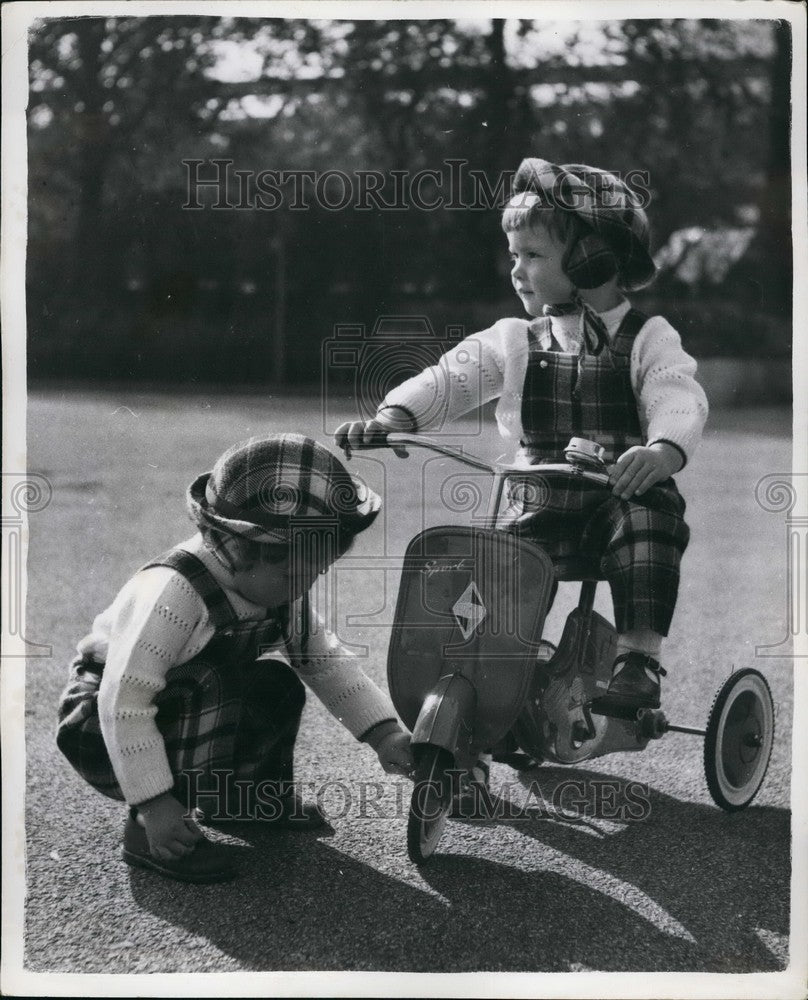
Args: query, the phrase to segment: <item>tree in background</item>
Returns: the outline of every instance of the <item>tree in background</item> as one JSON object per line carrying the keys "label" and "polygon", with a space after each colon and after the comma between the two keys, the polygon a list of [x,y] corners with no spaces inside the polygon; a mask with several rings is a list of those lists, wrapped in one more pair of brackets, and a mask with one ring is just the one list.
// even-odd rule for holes
{"label": "tree in background", "polygon": [[[762,212],[761,240],[777,241],[788,231],[788,29],[770,22],[658,20],[584,23],[492,20],[346,21],[184,17],[44,19],[31,31],[29,313],[34,371],[97,356],[97,373],[149,374],[183,351],[189,356],[186,377],[249,377],[312,371],[334,321],[372,321],[378,314],[412,310],[471,325],[498,314],[507,283],[497,211],[275,211],[185,212],[185,159],[229,158],[239,170],[444,170],[447,160],[464,160],[502,196],[496,182],[525,155],[596,163],[613,170],[648,170],[657,245],[682,226],[731,223],[740,207],[758,204]],[[768,286],[766,309],[787,297],[786,265]],[[463,201],[474,195],[466,174]]]}

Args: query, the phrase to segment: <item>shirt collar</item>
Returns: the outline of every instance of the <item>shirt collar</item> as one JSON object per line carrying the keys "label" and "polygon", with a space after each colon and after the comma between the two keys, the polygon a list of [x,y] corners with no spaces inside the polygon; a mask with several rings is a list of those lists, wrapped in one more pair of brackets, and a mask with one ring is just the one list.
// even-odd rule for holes
{"label": "shirt collar", "polygon": [[[581,312],[564,315],[549,317],[549,323],[542,323],[544,329],[539,331],[538,343],[540,350],[551,350],[553,337],[565,353],[579,353],[583,341],[581,326]],[[598,314],[605,324],[611,340],[629,309],[631,305],[626,298],[622,298],[619,304],[610,309]]]}

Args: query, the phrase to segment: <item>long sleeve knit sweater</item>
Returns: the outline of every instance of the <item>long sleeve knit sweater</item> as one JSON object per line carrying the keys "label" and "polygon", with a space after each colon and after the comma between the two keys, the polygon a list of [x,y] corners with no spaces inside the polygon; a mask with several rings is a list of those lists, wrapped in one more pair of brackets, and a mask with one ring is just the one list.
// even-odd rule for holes
{"label": "long sleeve knit sweater", "polygon": [[[134,806],[171,789],[174,783],[163,741],[155,721],[155,696],[165,688],[168,669],[193,659],[215,635],[204,601],[183,576],[170,568],[159,566],[138,572],[125,584],[110,607],[97,616],[90,632],[78,645],[78,651],[86,657],[105,664],[98,699],[100,726],[115,774],[127,802]],[[336,718],[358,739],[379,723],[397,718],[391,701],[362,670],[357,661],[315,614],[304,663],[295,650],[281,643],[265,655],[287,661]],[[240,621],[247,622],[266,618],[266,611],[227,587],[222,568],[197,535],[180,546],[198,557],[219,581]]]}
{"label": "long sleeve knit sweater", "polygon": [[[528,321],[510,317],[481,332],[468,337],[445,354],[438,363],[389,391],[380,407],[401,406],[414,418],[418,431],[436,429],[487,402],[497,399],[496,418],[501,437],[519,442],[523,436],[521,420],[522,394],[528,359]],[[634,340],[630,358],[630,374],[645,442],[664,440],[678,447],[685,463],[697,448],[708,413],[707,397],[695,378],[696,362],[682,347],[678,333],[662,316],[650,317]],[[580,316],[576,314],[551,318],[551,331],[540,347],[549,348],[551,335],[565,353],[578,353],[581,343]],[[600,315],[611,341],[631,304],[626,300]]]}

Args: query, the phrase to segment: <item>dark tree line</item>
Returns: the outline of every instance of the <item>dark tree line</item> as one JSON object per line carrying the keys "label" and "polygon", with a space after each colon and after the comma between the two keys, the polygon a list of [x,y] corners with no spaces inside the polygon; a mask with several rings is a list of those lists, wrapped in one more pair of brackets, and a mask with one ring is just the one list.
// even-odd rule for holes
{"label": "dark tree line", "polygon": [[[771,349],[786,349],[790,292],[788,135],[789,26],[775,22],[649,20],[608,22],[596,50],[586,46],[587,25],[575,25],[564,45],[554,45],[556,26],[540,22],[481,21],[473,31],[453,21],[307,21],[187,17],[45,19],[30,36],[28,318],[31,373],[113,376],[256,379],[317,379],[321,344],[336,323],[371,322],[381,314],[427,314],[439,330],[447,322],[475,327],[510,309],[497,210],[334,211],[312,203],[307,210],[188,211],[184,160],[230,159],[234,170],[377,172],[447,171],[448,161],[467,163],[458,197],[467,205],[475,193],[469,170],[495,183],[526,154],[648,172],[656,246],[683,226],[736,226],[740,206],[753,206],[761,220],[749,257],[713,295],[712,316],[728,315],[726,339],[732,335],[734,310],[757,312]],[[704,304],[674,282],[668,289],[702,353],[733,351],[714,321],[702,332],[697,317]],[[249,69],[244,80],[221,71],[226,52],[244,54],[225,64]]]}

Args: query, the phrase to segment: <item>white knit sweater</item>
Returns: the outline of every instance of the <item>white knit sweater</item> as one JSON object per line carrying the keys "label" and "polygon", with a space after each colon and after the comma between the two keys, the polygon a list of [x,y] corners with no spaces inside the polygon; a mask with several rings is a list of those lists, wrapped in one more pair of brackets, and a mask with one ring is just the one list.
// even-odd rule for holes
{"label": "white knit sweater", "polygon": [[[215,634],[204,601],[183,576],[169,567],[153,567],[136,573],[119,592],[112,605],[96,617],[90,633],[77,645],[80,653],[105,665],[98,698],[100,726],[116,777],[128,804],[138,804],[171,789],[175,785],[161,735],[155,723],[155,696],[165,687],[168,668],[194,658]],[[266,655],[290,663],[327,708],[353,735],[360,737],[379,722],[397,718],[391,701],[361,669],[357,660],[325,626],[315,614],[305,665],[281,643]],[[179,546],[199,557],[221,585],[240,621],[263,620],[267,612],[226,585],[226,571],[205,547],[199,534]]]}
{"label": "white knit sweater", "polygon": [[[402,406],[414,416],[418,431],[436,429],[491,400],[498,399],[496,418],[501,436],[518,442],[523,436],[521,420],[522,395],[528,359],[527,319],[509,318],[498,321],[493,327],[468,337],[445,354],[438,363],[389,391],[380,407]],[[663,439],[681,448],[684,460],[689,459],[698,445],[708,413],[706,394],[695,379],[696,361],[682,349],[679,335],[662,316],[650,317],[634,340],[630,358],[630,373],[643,435],[647,443]],[[551,318],[551,331],[564,352],[577,354],[581,343],[580,314]],[[618,306],[600,314],[611,341],[631,304],[624,299]],[[549,338],[539,346],[549,349]]]}

